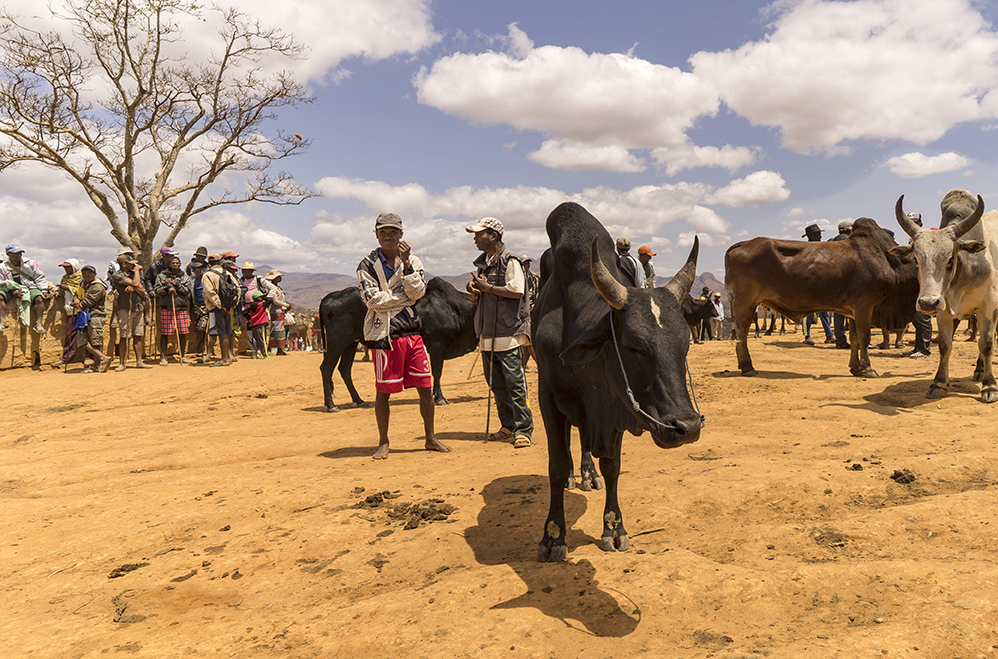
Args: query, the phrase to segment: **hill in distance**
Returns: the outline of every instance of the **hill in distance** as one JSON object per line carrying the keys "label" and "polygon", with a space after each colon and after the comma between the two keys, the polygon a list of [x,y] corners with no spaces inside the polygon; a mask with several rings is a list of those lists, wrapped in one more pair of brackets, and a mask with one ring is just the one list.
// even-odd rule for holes
{"label": "hill in distance", "polygon": [[[358,286],[356,276],[330,273],[300,273],[290,272],[284,274],[281,284],[289,301],[297,306],[316,311],[323,297],[331,292]],[[724,293],[723,284],[710,272],[697,274],[690,291],[691,295],[698,298],[703,287],[707,286],[711,292],[720,291]],[[472,275],[468,272],[464,274],[440,276],[459,290],[463,290]],[[674,273],[667,275],[657,275],[656,286],[665,285]],[[266,274],[269,267],[261,265],[257,271]],[[427,279],[432,279],[435,275],[427,273]]]}

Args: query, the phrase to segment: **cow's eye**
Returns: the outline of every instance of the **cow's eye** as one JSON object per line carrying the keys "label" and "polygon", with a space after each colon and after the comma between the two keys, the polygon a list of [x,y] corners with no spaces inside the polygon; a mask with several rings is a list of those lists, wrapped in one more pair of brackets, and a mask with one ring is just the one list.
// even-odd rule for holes
{"label": "cow's eye", "polygon": [[950,257],[946,265],[946,270],[951,270],[954,266],[954,258]]}
{"label": "cow's eye", "polygon": [[627,346],[627,350],[632,353],[641,356],[645,356],[649,355],[649,351],[643,345],[637,344],[634,344]]}

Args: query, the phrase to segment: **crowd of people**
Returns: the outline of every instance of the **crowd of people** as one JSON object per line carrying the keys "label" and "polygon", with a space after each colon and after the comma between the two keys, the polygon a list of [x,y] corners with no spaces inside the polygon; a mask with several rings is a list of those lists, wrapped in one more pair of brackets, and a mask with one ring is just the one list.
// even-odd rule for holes
{"label": "crowd of people", "polygon": [[[66,330],[61,358],[52,365],[59,368],[79,358],[81,349],[93,362],[88,371],[107,372],[117,352],[116,371],[125,371],[128,360],[127,342],[131,341],[135,368],[148,368],[145,340],[148,328],[157,328],[159,365],[169,365],[168,349],[171,338],[179,349],[176,359],[180,364],[206,363],[213,367],[226,366],[237,360],[238,334],[245,326],[250,359],[287,355],[289,325],[295,324],[281,284],[284,274],[273,268],[261,277],[252,261],[238,262],[239,254],[231,251],[212,253],[200,246],[185,266],[178,252],[164,246],[145,270],[128,247],[120,247],[115,260],[107,266],[105,279],[98,276],[97,267],[71,258],[60,264],[65,273],[56,286],[49,282],[38,263],[25,257],[23,248],[13,243],[5,248],[6,259],[0,265],[0,331],[8,330],[8,308],[15,307],[17,321],[37,334],[44,334],[43,316],[47,302],[53,299],[66,315]],[[105,328],[117,330],[118,342],[105,348]],[[220,355],[217,361],[212,357],[216,344]]]}

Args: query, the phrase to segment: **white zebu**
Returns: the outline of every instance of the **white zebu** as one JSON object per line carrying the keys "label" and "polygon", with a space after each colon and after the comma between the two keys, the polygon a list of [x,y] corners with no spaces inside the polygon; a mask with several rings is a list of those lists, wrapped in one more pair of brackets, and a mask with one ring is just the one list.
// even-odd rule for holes
{"label": "white zebu", "polygon": [[937,317],[939,329],[939,367],[926,397],[937,398],[946,394],[949,382],[949,359],[953,343],[954,321],[977,314],[980,354],[973,378],[982,382],[981,402],[992,403],[998,401],[998,387],[991,368],[998,312],[998,211],[985,212],[982,197],[975,198],[965,190],[954,189],[947,193],[941,203],[942,216],[939,230],[927,230],[918,226],[906,216],[902,208],[903,196],[896,203],[896,216],[901,227],[912,239],[912,244],[893,248],[898,253],[914,252],[918,263],[919,295],[916,305],[919,311]]}

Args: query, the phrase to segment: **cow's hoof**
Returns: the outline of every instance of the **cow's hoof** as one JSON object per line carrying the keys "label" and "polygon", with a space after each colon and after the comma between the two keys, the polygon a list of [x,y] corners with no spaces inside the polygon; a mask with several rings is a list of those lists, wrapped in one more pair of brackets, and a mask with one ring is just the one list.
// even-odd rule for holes
{"label": "cow's hoof", "polygon": [[565,489],[575,489],[577,486],[576,476],[571,474],[568,478],[567,483]]}
{"label": "cow's hoof", "polygon": [[925,397],[931,399],[936,399],[941,398],[945,396],[947,392],[946,388],[935,384],[931,384],[929,389]]}
{"label": "cow's hoof", "polygon": [[434,401],[435,405],[448,405],[450,404],[448,400],[445,397],[435,398]]}
{"label": "cow's hoof", "polygon": [[539,547],[537,560],[540,562],[562,562],[567,560],[567,548],[564,544],[558,545],[548,546],[541,542]]}
{"label": "cow's hoof", "polygon": [[757,371],[754,369],[749,369],[747,370],[742,370],[742,375],[746,377],[750,377],[755,376],[757,375]]}
{"label": "cow's hoof", "polygon": [[852,374],[857,377],[874,378],[879,378],[879,374],[875,370],[871,368],[867,368],[867,369],[856,372]]}
{"label": "cow's hoof", "polygon": [[981,401],[985,403],[993,403],[998,402],[998,389],[991,387],[992,388],[982,389],[981,396]]}
{"label": "cow's hoof", "polygon": [[610,536],[601,536],[601,547],[603,551],[611,552],[614,551],[626,551],[629,547],[629,541],[628,537],[625,533],[624,535]]}
{"label": "cow's hoof", "polygon": [[327,412],[330,413],[336,413],[342,411],[337,406],[333,405],[334,406],[327,406]]}
{"label": "cow's hoof", "polygon": [[356,407],[359,408],[368,408],[372,405],[366,401],[361,400],[363,401],[357,401],[356,403]]}

